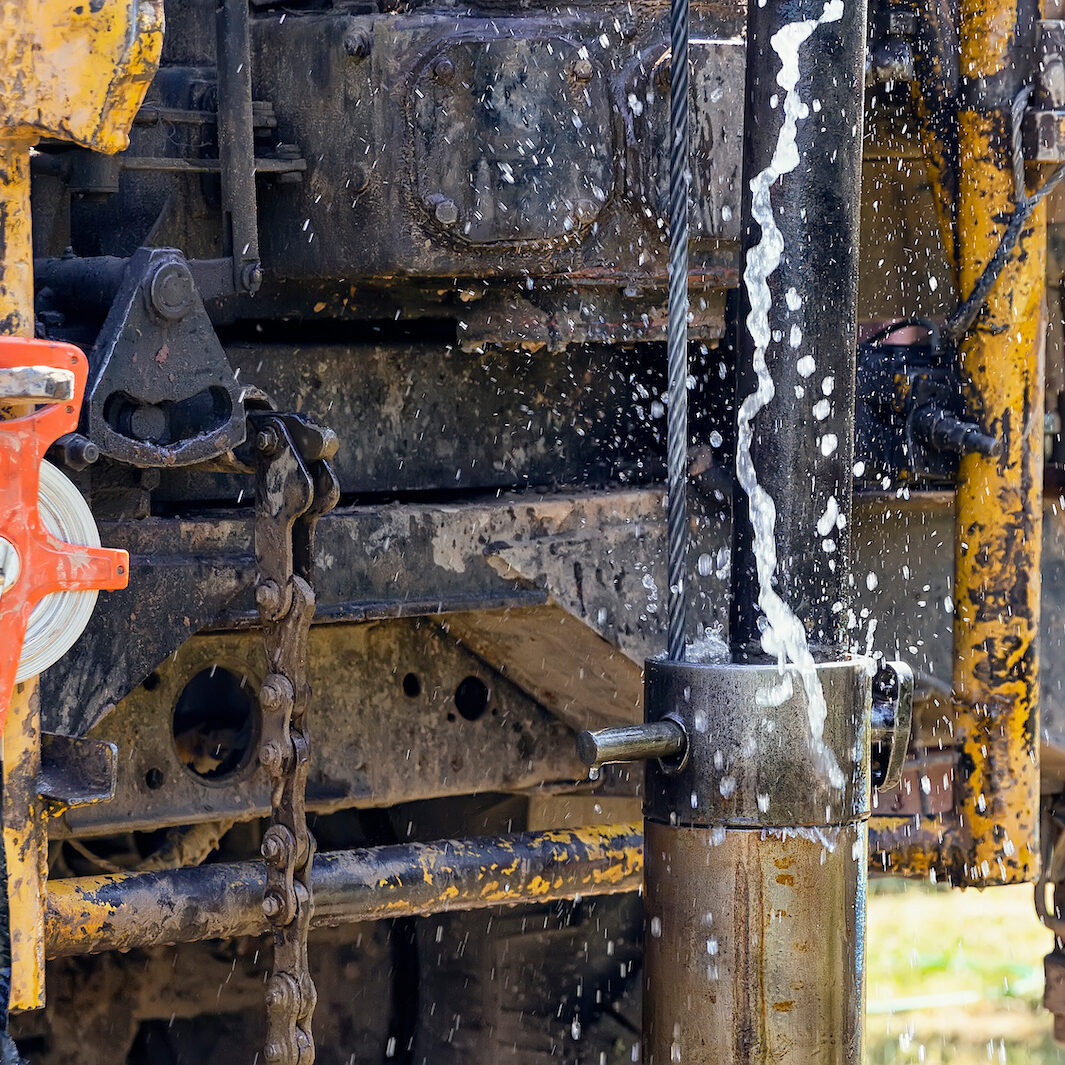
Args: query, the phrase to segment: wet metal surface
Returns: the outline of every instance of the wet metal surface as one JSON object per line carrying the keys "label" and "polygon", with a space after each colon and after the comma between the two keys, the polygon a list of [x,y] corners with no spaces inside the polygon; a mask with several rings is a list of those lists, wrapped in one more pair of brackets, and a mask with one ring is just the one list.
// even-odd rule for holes
{"label": "wet metal surface", "polygon": [[861,1061],[864,964],[864,826],[856,823],[818,833],[791,830],[723,829],[709,842],[707,831],[647,824],[648,861],[657,865],[661,874],[647,883],[645,936],[645,1009],[651,1019],[644,1060],[649,1065],[669,1065],[676,1062],[794,1062],[810,1065]]}

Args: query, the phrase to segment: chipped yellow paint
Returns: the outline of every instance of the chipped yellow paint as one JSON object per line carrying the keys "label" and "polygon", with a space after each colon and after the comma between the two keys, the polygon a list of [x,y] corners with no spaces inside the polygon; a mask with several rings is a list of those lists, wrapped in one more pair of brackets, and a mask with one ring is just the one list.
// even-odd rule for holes
{"label": "chipped yellow paint", "polygon": [[29,202],[29,160],[30,142],[23,135],[0,136],[0,243],[3,253],[0,257],[0,334],[33,336],[33,294],[32,249]]}
{"label": "chipped yellow paint", "polygon": [[[67,0],[0,0],[0,333],[32,336],[34,326],[29,165],[30,147],[43,137],[69,141],[107,154],[128,146],[128,131],[156,69],[162,46],[163,0],[101,0],[77,4]],[[4,733],[3,839],[8,866],[12,957],[11,1009],[37,1009],[44,1005],[44,915],[47,836],[35,786],[40,764],[40,714],[35,682],[23,685],[13,699]],[[7,416],[19,414],[18,408],[5,410]]]}
{"label": "chipped yellow paint", "polygon": [[79,3],[68,0],[0,0],[0,127],[29,139],[56,138],[109,154],[128,147],[128,131],[156,69],[161,51],[163,28],[163,0],[107,0]]}
{"label": "chipped yellow paint", "polygon": [[36,785],[40,769],[40,715],[39,692],[35,681],[16,686],[3,735],[3,841],[8,871],[12,964],[11,1008],[22,1010],[39,1008],[44,1005],[44,888],[47,876],[47,836]]}
{"label": "chipped yellow paint", "polygon": [[[960,344],[961,365],[971,412],[1003,444],[1000,457],[966,455],[960,463],[956,502],[953,706],[961,759],[955,782],[956,804],[970,840],[965,883],[974,884],[1016,883],[1034,879],[1039,869],[1038,823],[1039,815],[1038,641],[1042,515],[1044,354],[1046,315],[1046,232],[1045,205],[1033,213],[1017,247],[990,295],[984,312]],[[1014,204],[1011,150],[1000,116],[963,112],[959,117],[960,175],[958,221],[961,292],[970,292],[1000,242]],[[1003,0],[964,0],[963,54],[979,76],[990,76],[1004,67],[1017,6]]]}
{"label": "chipped yellow paint", "polygon": [[[1036,209],[977,321],[960,343],[960,361],[970,416],[1002,443],[999,457],[965,455],[960,464],[956,500],[952,707],[959,763],[955,776],[955,813],[946,819],[923,818],[905,828],[886,819],[874,819],[870,847],[871,867],[914,877],[936,876],[958,884],[978,886],[1034,880],[1039,870],[1039,683],[1038,642],[1042,514],[1044,353],[1046,318],[1046,205]],[[969,294],[1001,241],[1014,207],[1009,106],[959,113],[959,191],[957,207],[958,288]],[[1018,13],[1016,0],[961,0],[961,75],[992,81],[1005,75],[1014,59],[1010,49]],[[1039,168],[1029,168],[1029,185],[1040,182]]]}

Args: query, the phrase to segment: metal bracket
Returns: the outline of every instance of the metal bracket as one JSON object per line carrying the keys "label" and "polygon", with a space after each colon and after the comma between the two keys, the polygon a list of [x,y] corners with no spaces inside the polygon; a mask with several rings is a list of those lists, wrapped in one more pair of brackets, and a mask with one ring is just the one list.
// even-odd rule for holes
{"label": "metal bracket", "polygon": [[52,805],[52,812],[109,801],[114,797],[117,779],[117,746],[113,743],[94,739],[49,733],[41,733],[41,765],[37,786],[38,795]]}
{"label": "metal bracket", "polygon": [[875,788],[889,789],[895,787],[901,778],[912,725],[914,678],[909,666],[900,661],[884,662],[873,678],[873,699],[871,713],[871,729],[872,783]]}

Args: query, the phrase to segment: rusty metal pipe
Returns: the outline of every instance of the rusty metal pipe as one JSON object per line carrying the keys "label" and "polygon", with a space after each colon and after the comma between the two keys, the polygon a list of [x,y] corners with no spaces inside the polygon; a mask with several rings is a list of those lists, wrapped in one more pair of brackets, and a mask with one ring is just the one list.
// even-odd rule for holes
{"label": "rusty metal pipe", "polygon": [[[622,824],[583,829],[507,835],[498,837],[408,844],[316,854],[312,877],[315,904],[314,925],[321,926],[638,890],[643,874],[642,840],[638,824]],[[262,862],[218,864],[157,872],[105,875],[49,882],[44,936],[48,958],[265,933],[268,926],[261,909],[266,876]]]}

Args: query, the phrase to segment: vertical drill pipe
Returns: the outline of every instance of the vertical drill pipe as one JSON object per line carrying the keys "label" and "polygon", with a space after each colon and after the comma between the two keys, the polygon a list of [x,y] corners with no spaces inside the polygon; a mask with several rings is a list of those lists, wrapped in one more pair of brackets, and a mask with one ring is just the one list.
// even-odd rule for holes
{"label": "vertical drill pipe", "polygon": [[[1038,629],[1040,612],[1046,240],[1045,204],[1034,210],[984,309],[960,343],[960,367],[970,417],[1001,442],[1001,454],[994,458],[971,454],[961,459],[956,497],[953,697],[958,763],[954,781],[955,809],[949,819],[922,818],[920,824],[880,821],[871,838],[872,867],[890,872],[974,887],[1034,880],[1039,862],[1039,714]],[[998,246],[1015,206],[1012,108],[1031,73],[1031,51],[1039,0],[962,0],[960,11],[962,101],[958,119],[959,163],[957,218],[958,289],[967,295]],[[1029,185],[1039,182],[1038,168],[1029,168]]]}
{"label": "vertical drill pipe", "polygon": [[[810,643],[830,654],[845,645],[846,604],[850,598],[848,556],[852,474],[858,242],[865,15],[859,2],[844,0],[841,14],[822,0],[772,0],[748,6],[748,48],[743,175],[743,241],[746,281],[753,253],[766,237],[752,210],[752,180],[768,171],[779,175],[768,190],[781,245],[779,265],[767,279],[770,299],[765,367],[773,382],[773,397],[753,418],[750,453],[758,483],[775,503],[776,591],[805,625]],[[746,492],[738,492],[734,507],[732,644],[735,653],[759,644],[759,593],[754,534]],[[791,104],[810,111],[795,122],[795,156],[786,152],[782,58],[772,40],[790,24],[821,20],[798,51],[799,75]],[[758,389],[755,336],[744,325],[751,313],[750,287],[744,284],[736,394],[740,402]]]}
{"label": "vertical drill pipe", "polygon": [[689,138],[689,0],[671,0],[670,17],[671,45],[670,82],[669,231],[669,253],[667,409],[667,578],[669,587],[667,648],[670,660],[683,660],[685,651],[686,576],[685,558],[688,539],[686,493],[688,419],[687,414],[687,352],[690,155]]}
{"label": "vertical drill pipe", "polygon": [[[647,1065],[769,1065],[859,1065],[862,1049],[870,662],[845,660],[856,342],[857,263],[865,27],[863,0],[766,0],[748,5],[743,193],[744,321],[738,356],[738,476],[745,490],[734,505],[732,664],[651,660],[645,665],[647,720],[677,719],[689,738],[684,761],[648,762],[645,810],[646,916],[643,1038]],[[772,590],[801,621],[819,666],[801,669],[747,663],[761,644],[760,616]],[[771,590],[765,569],[770,539],[777,555]],[[786,625],[774,603],[774,625]]]}
{"label": "vertical drill pipe", "polygon": [[217,13],[218,105],[218,142],[225,234],[234,267],[234,283],[238,292],[258,288],[259,253],[255,172],[254,138],[249,33],[249,8],[247,0],[221,0]]}
{"label": "vertical drill pipe", "polygon": [[859,1065],[861,1060],[866,876],[866,827],[869,810],[869,709],[872,669],[869,659],[822,663],[817,672],[828,710],[823,743],[844,769],[842,785],[827,772],[810,736],[809,703],[801,676],[792,666],[784,688],[776,665],[648,661],[645,705],[650,716],[681,718],[689,739],[685,762],[648,762],[645,808],[646,894],[644,1040],[646,1065],[771,1065]]}

